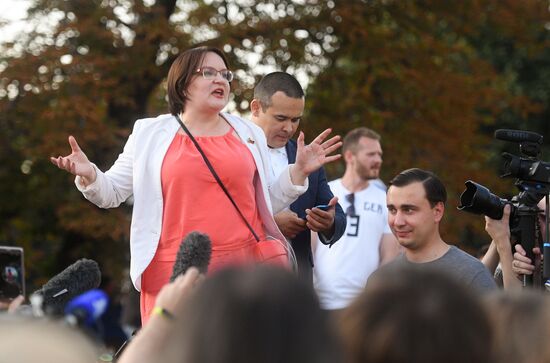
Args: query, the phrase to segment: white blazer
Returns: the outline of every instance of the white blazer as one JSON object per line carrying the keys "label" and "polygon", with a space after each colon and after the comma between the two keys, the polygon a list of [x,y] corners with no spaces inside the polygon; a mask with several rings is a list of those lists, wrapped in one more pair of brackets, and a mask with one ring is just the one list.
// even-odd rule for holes
{"label": "white blazer", "polygon": [[[130,249],[131,253],[130,270],[131,279],[137,290],[141,290],[141,275],[154,257],[160,237],[163,211],[163,197],[161,183],[161,167],[166,153],[180,126],[174,116],[167,114],[156,117],[137,120],[122,152],[111,168],[103,174],[94,164],[97,175],[95,182],[85,187],[78,176],[75,183],[86,199],[102,208],[112,208],[118,206],[132,195],[134,199],[130,235]],[[265,134],[257,125],[241,118],[224,113],[224,117],[232,126],[241,140],[248,148],[253,156],[259,175],[255,186],[257,205],[266,233],[280,240],[285,241],[273,218],[273,214],[283,210],[308,189],[307,177],[305,186],[297,186],[292,184],[288,167],[272,184],[269,179],[270,167],[268,150]]]}

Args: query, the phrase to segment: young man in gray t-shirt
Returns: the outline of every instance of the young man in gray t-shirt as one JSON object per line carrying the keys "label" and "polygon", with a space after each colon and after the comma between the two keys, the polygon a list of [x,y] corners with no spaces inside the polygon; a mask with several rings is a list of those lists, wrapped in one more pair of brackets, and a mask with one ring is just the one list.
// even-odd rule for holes
{"label": "young man in gray t-shirt", "polygon": [[479,291],[484,291],[496,289],[496,285],[490,273],[482,263],[473,257],[455,247],[451,246],[441,239],[439,226],[444,214],[446,198],[446,190],[443,184],[436,175],[428,171],[415,168],[406,170],[397,175],[390,183],[387,195],[388,218],[389,226],[405,252],[390,264],[405,263],[434,268],[455,277],[461,282]]}

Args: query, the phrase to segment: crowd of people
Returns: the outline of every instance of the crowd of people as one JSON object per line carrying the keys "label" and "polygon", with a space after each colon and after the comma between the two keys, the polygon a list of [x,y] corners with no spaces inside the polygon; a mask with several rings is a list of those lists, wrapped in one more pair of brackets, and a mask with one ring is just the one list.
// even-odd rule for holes
{"label": "crowd of people", "polygon": [[[148,362],[184,363],[189,362],[351,362],[429,362],[526,362],[544,362],[550,360],[550,353],[542,341],[550,332],[550,302],[548,296],[538,291],[515,291],[499,290],[484,294],[463,284],[453,276],[432,268],[407,264],[393,266],[378,271],[369,280],[365,288],[351,303],[349,307],[335,315],[323,310],[312,286],[287,269],[265,265],[228,267],[205,279],[194,266],[174,281],[164,286],[157,296],[156,306],[163,312],[153,315],[117,359],[121,363]],[[58,322],[25,318],[7,314],[0,323],[0,362],[56,362],[91,363],[99,361],[101,350],[78,331],[70,329]]]}
{"label": "crowd of people", "polygon": [[[391,362],[529,362],[550,360],[550,355],[537,339],[547,334],[550,305],[541,291],[521,292],[519,276],[533,273],[535,266],[518,243],[513,255],[509,224],[510,206],[505,206],[502,220],[486,219],[486,230],[493,240],[481,261],[443,240],[439,231],[445,213],[447,194],[444,184],[432,171],[413,168],[398,173],[386,186],[379,178],[383,155],[380,134],[363,126],[351,131],[341,140],[327,129],[306,145],[303,131],[293,141],[305,109],[305,93],[296,79],[286,72],[270,72],[256,85],[250,107],[250,121],[221,111],[228,103],[233,75],[223,52],[213,47],[197,47],[182,53],[173,63],[166,80],[170,114],[138,120],[117,161],[104,173],[86,157],[73,136],[68,137],[72,154],[50,158],[54,165],[75,175],[75,183],[86,199],[102,208],[114,208],[133,196],[133,210],[130,237],[130,274],[134,287],[140,292],[141,328],[117,359],[121,362]],[[181,242],[192,230],[206,234],[211,239],[211,255],[206,276],[192,267],[170,283],[170,278]],[[28,320],[13,315],[0,325],[0,351],[17,355],[17,335],[10,332],[49,329],[69,336],[74,333],[53,323]],[[65,343],[50,343],[52,351],[67,353],[51,361],[92,362],[99,348],[77,335],[73,347],[65,349]],[[284,265],[273,266],[256,251],[264,241],[276,241],[285,253]],[[341,178],[328,182],[323,166],[342,157],[347,168]],[[51,353],[38,347],[24,352],[46,358]],[[501,282],[494,279],[495,270],[501,271]]]}

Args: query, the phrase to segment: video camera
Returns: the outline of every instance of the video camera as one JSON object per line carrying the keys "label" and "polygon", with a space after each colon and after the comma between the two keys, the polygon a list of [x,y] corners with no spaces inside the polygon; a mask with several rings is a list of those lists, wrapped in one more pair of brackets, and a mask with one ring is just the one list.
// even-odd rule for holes
{"label": "video camera", "polygon": [[495,139],[518,143],[522,156],[517,156],[506,152],[502,154],[504,161],[504,174],[500,177],[512,177],[517,178],[515,184],[520,192],[509,200],[503,199],[490,192],[488,188],[469,180],[465,183],[466,189],[460,196],[460,205],[457,209],[476,214],[482,214],[494,219],[502,219],[505,204],[511,204],[510,228],[513,244],[520,243],[531,260],[535,262],[535,272],[532,276],[524,276],[524,285],[532,285],[536,287],[542,287],[542,277],[546,279],[550,277],[550,258],[546,258],[542,276],[540,274],[540,257],[533,254],[533,247],[539,247],[545,253],[547,249],[550,255],[548,216],[546,218],[546,236],[544,236],[544,249],[542,243],[542,237],[538,222],[538,216],[544,212],[536,206],[546,196],[546,210],[549,210],[548,194],[550,190],[550,163],[540,160],[543,136],[534,132],[515,130],[500,129],[495,132]]}

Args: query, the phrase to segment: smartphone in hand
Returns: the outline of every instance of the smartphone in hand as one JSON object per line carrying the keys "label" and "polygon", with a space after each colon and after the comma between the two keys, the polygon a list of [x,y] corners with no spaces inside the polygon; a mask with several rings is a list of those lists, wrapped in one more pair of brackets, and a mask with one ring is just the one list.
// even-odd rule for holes
{"label": "smartphone in hand", "polygon": [[327,211],[330,207],[329,205],[318,205],[312,208],[317,208],[323,210],[323,211]]}
{"label": "smartphone in hand", "polygon": [[4,246],[0,246],[0,300],[5,300],[10,301],[20,295],[25,296],[25,285],[24,266],[23,249],[19,247]]}

